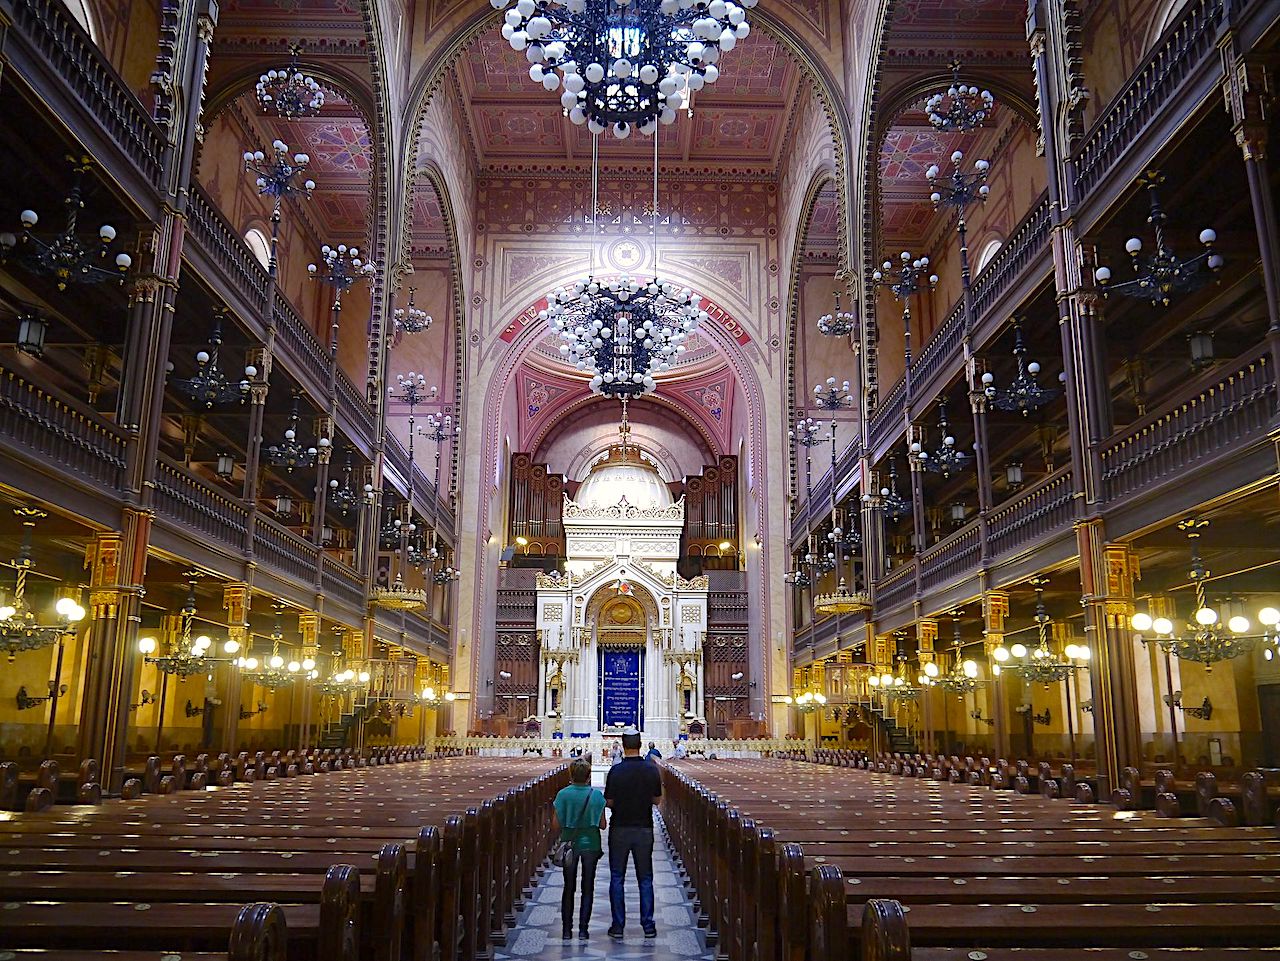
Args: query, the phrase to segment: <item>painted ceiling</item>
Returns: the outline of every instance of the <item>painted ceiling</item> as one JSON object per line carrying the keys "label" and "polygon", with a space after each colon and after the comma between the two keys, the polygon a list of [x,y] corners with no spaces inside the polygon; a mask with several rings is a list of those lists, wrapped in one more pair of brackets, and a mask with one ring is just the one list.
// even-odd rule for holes
{"label": "painted ceiling", "polygon": [[[768,174],[776,169],[799,86],[799,72],[788,53],[776,42],[758,30],[722,58],[720,81],[695,95],[691,119],[687,114],[661,130],[659,150],[661,162],[718,167],[727,164]],[[535,84],[528,76],[529,63],[494,31],[484,31],[460,59],[456,71],[481,167],[501,170],[532,163],[581,166],[590,163],[592,137],[584,127],[576,127],[564,117],[556,95]],[[603,159],[633,163],[652,160],[652,139],[636,136],[622,142],[607,136],[599,138]]]}

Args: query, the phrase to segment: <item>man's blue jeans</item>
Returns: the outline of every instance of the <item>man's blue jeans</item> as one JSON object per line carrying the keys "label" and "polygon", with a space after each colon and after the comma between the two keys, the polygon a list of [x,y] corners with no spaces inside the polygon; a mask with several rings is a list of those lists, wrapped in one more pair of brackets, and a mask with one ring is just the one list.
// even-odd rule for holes
{"label": "man's blue jeans", "polygon": [[609,832],[610,900],[613,927],[621,930],[625,925],[624,882],[629,854],[633,858],[639,891],[641,928],[649,929],[654,925],[654,894],[652,856],[654,841],[653,829],[649,827],[625,827],[611,827]]}

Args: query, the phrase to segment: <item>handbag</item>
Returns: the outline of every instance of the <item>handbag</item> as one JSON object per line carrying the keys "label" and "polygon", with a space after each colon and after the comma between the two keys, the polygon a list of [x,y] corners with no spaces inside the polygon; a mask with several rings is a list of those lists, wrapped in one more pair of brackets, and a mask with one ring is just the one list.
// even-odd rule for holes
{"label": "handbag", "polygon": [[[573,842],[565,840],[561,837],[556,840],[552,846],[550,854],[550,859],[555,866],[562,868],[572,847]],[[592,791],[589,787],[588,793],[585,799],[576,824],[570,830],[577,832],[581,827],[581,822],[587,811],[592,797]]]}

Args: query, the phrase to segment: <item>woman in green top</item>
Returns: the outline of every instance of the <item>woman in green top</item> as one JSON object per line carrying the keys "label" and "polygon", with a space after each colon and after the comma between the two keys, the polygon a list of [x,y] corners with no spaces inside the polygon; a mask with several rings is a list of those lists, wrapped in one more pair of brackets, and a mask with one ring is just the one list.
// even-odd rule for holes
{"label": "woman in green top", "polygon": [[579,865],[582,870],[582,895],[578,937],[584,940],[588,938],[588,923],[592,910],[596,868],[602,854],[601,830],[606,826],[605,813],[606,802],[603,794],[590,786],[591,764],[585,757],[573,761],[570,767],[571,784],[559,791],[554,801],[553,826],[561,831],[561,838],[569,843],[569,851],[564,861],[564,892],[561,906],[563,927],[562,935],[565,940],[571,939],[575,890]]}

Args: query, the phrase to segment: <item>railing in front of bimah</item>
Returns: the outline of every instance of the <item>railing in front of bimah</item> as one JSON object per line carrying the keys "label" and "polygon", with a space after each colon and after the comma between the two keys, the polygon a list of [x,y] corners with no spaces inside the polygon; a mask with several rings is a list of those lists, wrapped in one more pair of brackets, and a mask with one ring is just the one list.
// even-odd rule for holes
{"label": "railing in front of bimah", "polygon": [[[619,738],[606,738],[594,734],[587,737],[552,738],[543,736],[441,736],[428,739],[428,750],[458,750],[482,756],[515,757],[535,754],[550,758],[558,751],[567,758],[570,752],[579,750],[592,756],[596,764],[607,764],[610,751]],[[712,739],[690,738],[686,743],[687,749],[696,756],[708,757],[713,754],[718,758],[744,758],[767,757],[777,753],[804,748],[804,742],[779,738]],[[659,745],[667,760],[671,759],[671,744],[664,742]],[[543,718],[542,727],[546,728],[549,722]]]}

